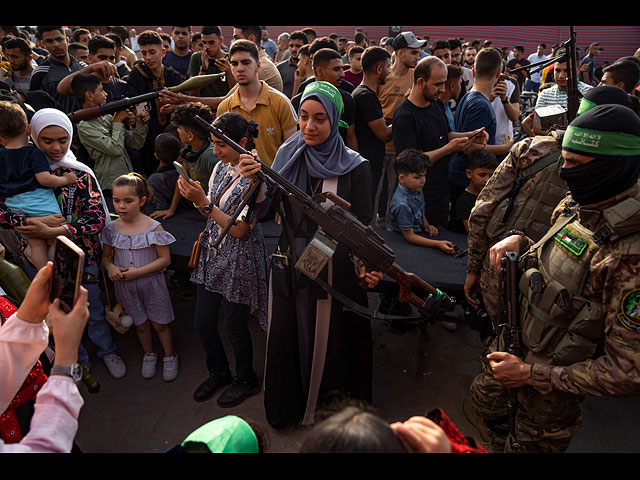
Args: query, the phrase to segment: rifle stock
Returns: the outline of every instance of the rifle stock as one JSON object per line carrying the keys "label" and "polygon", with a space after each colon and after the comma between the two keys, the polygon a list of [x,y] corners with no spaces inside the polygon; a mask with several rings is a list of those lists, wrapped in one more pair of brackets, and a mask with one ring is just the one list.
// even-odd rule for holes
{"label": "rifle stock", "polygon": [[[369,225],[364,225],[352,214],[347,210],[349,203],[335,195],[326,195],[335,203],[326,209],[317,201],[318,197],[313,198],[256,158],[255,159],[262,166],[256,177],[267,185],[267,189],[278,190],[293,205],[297,207],[335,241],[343,243],[368,267],[372,270],[386,273],[398,283],[400,290],[399,299],[404,302],[414,304],[423,314],[434,315],[440,310],[449,311],[455,307],[455,300],[414,274],[407,272],[395,263],[395,255],[390,247],[385,244],[383,238]],[[216,137],[229,145],[240,154],[252,154],[225,135],[222,131],[196,114],[195,119]],[[427,295],[426,300],[415,293],[416,288],[424,291]],[[235,221],[232,217],[229,222]]]}

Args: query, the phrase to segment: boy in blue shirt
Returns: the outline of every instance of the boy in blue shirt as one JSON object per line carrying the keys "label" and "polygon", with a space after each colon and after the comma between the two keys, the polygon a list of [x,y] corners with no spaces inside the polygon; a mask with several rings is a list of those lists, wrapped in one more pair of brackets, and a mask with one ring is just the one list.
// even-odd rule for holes
{"label": "boy in blue shirt", "polygon": [[403,237],[410,243],[439,249],[448,254],[454,254],[454,245],[449,241],[432,239],[422,235],[434,236],[438,235],[438,230],[434,225],[430,225],[425,216],[425,203],[422,189],[424,185],[429,164],[428,156],[423,152],[413,149],[407,149],[397,156],[395,166],[398,182],[396,189],[390,203],[389,212],[389,225],[388,230],[402,233]]}

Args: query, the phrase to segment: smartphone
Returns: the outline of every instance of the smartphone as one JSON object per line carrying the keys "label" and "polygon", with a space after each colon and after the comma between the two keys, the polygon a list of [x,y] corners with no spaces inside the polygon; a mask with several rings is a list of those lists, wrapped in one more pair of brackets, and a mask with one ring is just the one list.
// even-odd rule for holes
{"label": "smartphone", "polygon": [[468,137],[469,140],[473,139],[474,137],[483,131],[484,131],[483,129],[479,129]]}
{"label": "smartphone", "polygon": [[507,76],[506,74],[501,74],[499,78],[499,81],[503,81],[506,80]]}
{"label": "smartphone", "polygon": [[174,161],[173,163],[176,169],[183,178],[189,182],[190,178],[186,170],[182,164],[180,162]]}
{"label": "smartphone", "polygon": [[60,299],[61,309],[67,313],[71,311],[78,297],[84,274],[85,256],[84,252],[74,243],[66,237],[62,236],[58,236],[55,240],[53,258],[53,272],[50,287],[50,300],[53,302],[56,298]]}

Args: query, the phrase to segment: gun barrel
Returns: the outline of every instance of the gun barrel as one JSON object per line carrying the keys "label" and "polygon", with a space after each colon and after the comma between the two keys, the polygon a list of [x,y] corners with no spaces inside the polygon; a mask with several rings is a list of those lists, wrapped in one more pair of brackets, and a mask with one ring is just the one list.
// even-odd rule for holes
{"label": "gun barrel", "polygon": [[99,106],[82,109],[73,112],[68,115],[72,122],[79,122],[85,120],[90,120],[98,117],[104,115],[127,109],[134,105],[147,101],[156,99],[159,95],[160,91],[155,91],[133,97],[125,98],[104,104]]}

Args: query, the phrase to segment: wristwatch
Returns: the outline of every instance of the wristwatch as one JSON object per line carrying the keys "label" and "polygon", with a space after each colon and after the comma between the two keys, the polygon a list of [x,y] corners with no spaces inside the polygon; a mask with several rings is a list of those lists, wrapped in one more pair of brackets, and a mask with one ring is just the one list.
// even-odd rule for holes
{"label": "wristwatch", "polygon": [[50,376],[57,375],[65,375],[71,377],[75,382],[79,382],[82,378],[83,373],[82,366],[77,363],[69,366],[56,365],[52,367],[50,372]]}
{"label": "wristwatch", "polygon": [[209,203],[208,205],[200,206],[199,206],[194,203],[193,204],[196,208],[201,210],[205,215],[207,215],[212,211],[213,207],[213,203]]}

